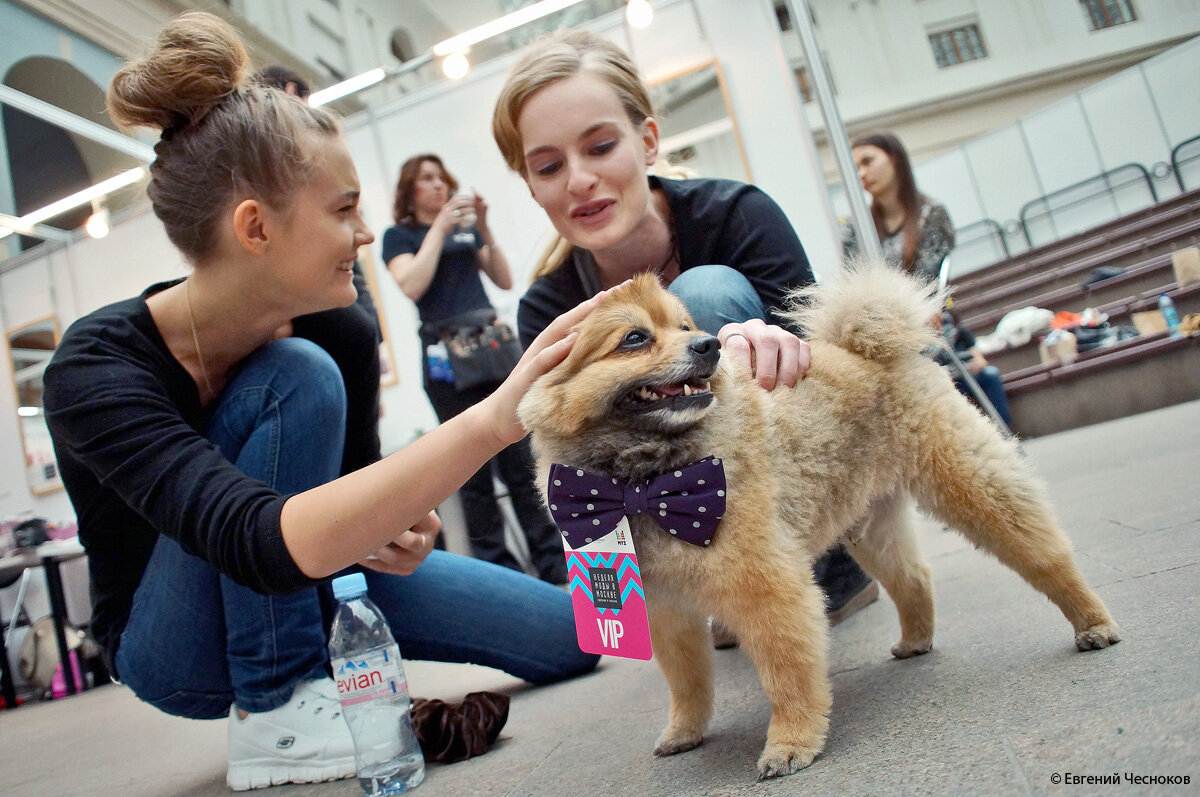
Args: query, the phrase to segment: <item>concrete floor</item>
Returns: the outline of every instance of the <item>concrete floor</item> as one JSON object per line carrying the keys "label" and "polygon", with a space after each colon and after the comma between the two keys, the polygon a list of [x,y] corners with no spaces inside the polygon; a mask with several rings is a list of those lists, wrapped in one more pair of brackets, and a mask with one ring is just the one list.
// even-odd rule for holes
{"label": "concrete floor", "polygon": [[[985,794],[1198,793],[1200,787],[1200,660],[1195,642],[1200,632],[1200,401],[1026,442],[1025,452],[1048,483],[1063,524],[1076,545],[1080,567],[1120,623],[1125,641],[1105,651],[1076,653],[1070,628],[1055,608],[1009,571],[933,523],[921,522],[922,545],[934,570],[939,626],[933,653],[907,661],[892,660],[887,651],[899,632],[894,610],[886,596],[833,630],[830,664],[835,699],[827,748],[809,769],[787,778],[756,784],[754,765],[765,737],[769,708],[746,656],[738,650],[718,651],[716,708],[707,739],[699,749],[660,760],[649,753],[665,719],[668,693],[655,664],[607,658],[595,675],[536,690],[485,668],[412,662],[407,673],[415,694],[450,699],[482,687],[512,694],[511,718],[496,749],[469,762],[429,768],[422,795],[578,795]],[[107,686],[67,699],[0,713],[0,793],[7,795],[225,795],[225,723],[173,719],[141,704],[123,687]],[[268,793],[282,797],[320,797],[360,793],[353,780],[329,784],[277,787]],[[1054,785],[1064,774],[1121,776],[1119,786]],[[1190,785],[1133,785],[1124,776],[1188,776]]]}

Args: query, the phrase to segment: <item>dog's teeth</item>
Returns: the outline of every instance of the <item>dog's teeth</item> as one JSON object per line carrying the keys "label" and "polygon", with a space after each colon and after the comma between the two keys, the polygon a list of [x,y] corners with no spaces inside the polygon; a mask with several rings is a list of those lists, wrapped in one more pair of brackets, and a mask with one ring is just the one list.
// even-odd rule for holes
{"label": "dog's teeth", "polygon": [[686,397],[692,395],[692,390],[690,386],[685,382],[683,389],[683,395]]}

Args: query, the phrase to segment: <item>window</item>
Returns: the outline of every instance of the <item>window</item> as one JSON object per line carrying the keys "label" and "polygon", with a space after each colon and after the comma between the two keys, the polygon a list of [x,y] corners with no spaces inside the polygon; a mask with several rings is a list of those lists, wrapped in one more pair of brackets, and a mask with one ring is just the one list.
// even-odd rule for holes
{"label": "window", "polygon": [[1079,0],[1090,25],[1090,30],[1094,31],[1134,21],[1137,19],[1130,0]]}
{"label": "window", "polygon": [[[803,102],[807,103],[816,100],[816,90],[808,66],[802,63],[798,64],[793,63],[793,72],[801,94]],[[828,54],[822,50],[822,57],[826,66],[826,73],[835,96],[839,94],[829,62]]]}
{"label": "window", "polygon": [[970,61],[981,59],[988,55],[978,28],[977,24],[969,24],[958,27],[929,34],[929,39],[938,67],[943,68]]}

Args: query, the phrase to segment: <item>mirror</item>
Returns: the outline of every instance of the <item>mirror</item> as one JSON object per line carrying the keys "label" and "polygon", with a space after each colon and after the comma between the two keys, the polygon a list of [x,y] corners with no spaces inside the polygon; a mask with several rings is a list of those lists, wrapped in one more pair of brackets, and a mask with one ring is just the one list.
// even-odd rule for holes
{"label": "mirror", "polygon": [[716,61],[709,61],[652,83],[650,93],[660,131],[660,160],[654,171],[670,175],[677,169],[683,169],[689,176],[732,179],[752,183],[752,176],[720,64]]}
{"label": "mirror", "polygon": [[382,339],[379,349],[380,362],[381,388],[397,384],[399,379],[390,338],[389,330],[375,271],[375,266],[368,247],[364,246],[359,249],[359,263],[378,317]]}
{"label": "mirror", "polygon": [[25,457],[25,468],[30,489],[33,494],[39,495],[63,488],[43,410],[43,373],[58,344],[59,336],[58,322],[53,316],[7,331],[7,338],[13,371],[19,421]]}

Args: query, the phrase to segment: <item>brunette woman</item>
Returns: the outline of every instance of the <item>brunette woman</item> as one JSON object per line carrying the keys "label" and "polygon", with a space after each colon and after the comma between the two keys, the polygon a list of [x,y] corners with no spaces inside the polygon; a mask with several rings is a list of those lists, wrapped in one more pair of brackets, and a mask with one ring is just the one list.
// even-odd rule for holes
{"label": "brunette woman", "polygon": [[[455,318],[494,310],[485,291],[481,274],[502,290],[513,287],[509,265],[488,224],[488,205],[480,195],[456,195],[458,184],[437,155],[429,153],[412,157],[401,166],[394,207],[395,223],[383,235],[383,259],[402,291],[415,302],[420,316],[424,388],[440,422],[445,422],[485,399],[501,384],[496,380],[468,387],[455,383],[452,372],[436,379],[427,352],[439,341],[439,329],[451,329]],[[480,559],[520,570],[521,566],[505,544],[505,528],[494,487],[493,466],[506,486],[538,577],[556,585],[566,582],[565,561],[559,535],[544,507],[533,481],[533,462],[527,439],[506,447],[468,479],[460,490],[472,552]],[[472,218],[474,222],[464,227],[461,221]]]}

